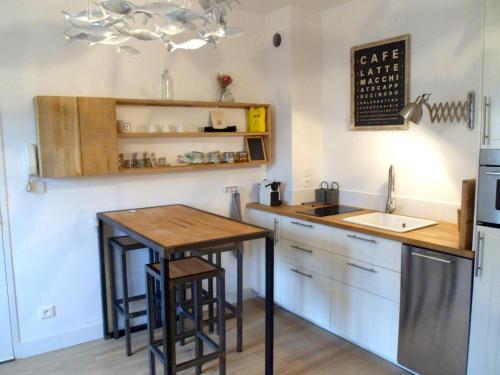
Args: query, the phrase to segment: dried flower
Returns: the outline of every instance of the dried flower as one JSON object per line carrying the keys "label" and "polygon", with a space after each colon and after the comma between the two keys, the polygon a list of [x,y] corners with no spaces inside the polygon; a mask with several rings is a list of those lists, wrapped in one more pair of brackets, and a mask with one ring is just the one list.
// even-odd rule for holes
{"label": "dried flower", "polygon": [[218,74],[218,78],[217,79],[219,83],[221,89],[225,90],[225,89],[233,83],[233,80],[231,76],[227,74]]}

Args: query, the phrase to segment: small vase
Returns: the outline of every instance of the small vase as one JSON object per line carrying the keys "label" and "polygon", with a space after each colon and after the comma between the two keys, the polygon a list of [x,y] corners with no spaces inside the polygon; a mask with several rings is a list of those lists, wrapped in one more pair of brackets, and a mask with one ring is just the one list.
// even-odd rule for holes
{"label": "small vase", "polygon": [[235,98],[230,89],[228,88],[224,88],[226,89],[221,89],[219,97],[219,101],[222,102],[235,102]]}

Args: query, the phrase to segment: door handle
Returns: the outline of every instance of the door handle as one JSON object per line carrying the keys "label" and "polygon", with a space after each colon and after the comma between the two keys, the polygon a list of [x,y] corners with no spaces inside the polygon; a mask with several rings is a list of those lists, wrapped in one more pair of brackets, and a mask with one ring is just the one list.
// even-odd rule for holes
{"label": "door handle", "polygon": [[291,245],[291,248],[310,254],[313,254],[313,251],[311,250],[305,249],[301,247],[295,245]]}
{"label": "door handle", "polygon": [[291,225],[292,224],[308,228],[314,228],[314,226],[310,224],[305,224],[295,221],[291,221]]}
{"label": "door handle", "polygon": [[491,105],[490,100],[487,96],[484,96],[483,101],[483,130],[482,145],[487,145],[489,142],[489,132],[490,118],[489,120],[490,114],[490,109]]}
{"label": "door handle", "polygon": [[278,219],[274,218],[274,243],[275,245],[279,242],[277,233],[278,231]]}
{"label": "door handle", "polygon": [[477,243],[474,262],[475,262],[475,277],[479,277],[482,270],[482,266],[480,264],[481,258],[480,254],[482,243],[484,238],[481,232],[479,231],[478,230],[477,237]]}
{"label": "door handle", "polygon": [[346,264],[352,267],[366,271],[374,274],[378,272],[378,271],[372,268],[367,268],[354,263],[350,263],[350,262]]}
{"label": "door handle", "polygon": [[411,255],[427,259],[440,262],[443,263],[448,264],[452,263],[452,262],[448,260],[435,257],[431,256],[430,256],[423,254],[412,252]]}
{"label": "door handle", "polygon": [[377,242],[376,240],[372,239],[370,239],[362,237],[355,235],[347,235],[349,238],[363,241],[376,244]]}
{"label": "door handle", "polygon": [[494,176],[500,176],[500,171],[495,171],[491,172],[485,172],[485,175]]}
{"label": "door handle", "polygon": [[310,274],[307,274],[296,269],[289,269],[293,272],[305,277],[309,278],[313,278],[314,277]]}

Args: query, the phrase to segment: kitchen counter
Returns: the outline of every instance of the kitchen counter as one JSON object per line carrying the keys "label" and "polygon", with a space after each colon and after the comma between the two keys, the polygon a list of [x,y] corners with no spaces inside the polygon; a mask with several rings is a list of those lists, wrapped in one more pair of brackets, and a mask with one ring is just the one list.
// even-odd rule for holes
{"label": "kitchen counter", "polygon": [[320,224],[358,232],[381,237],[405,243],[411,245],[421,247],[471,259],[475,258],[473,250],[459,250],[459,236],[458,225],[445,222],[440,222],[436,225],[404,233],[400,233],[369,227],[359,225],[343,221],[344,218],[352,217],[373,212],[372,210],[364,210],[343,214],[325,217],[316,217],[299,213],[296,211],[300,211],[311,206],[303,205],[293,206],[283,205],[276,207],[265,206],[258,203],[249,203],[246,208],[269,212],[278,215],[286,216]]}

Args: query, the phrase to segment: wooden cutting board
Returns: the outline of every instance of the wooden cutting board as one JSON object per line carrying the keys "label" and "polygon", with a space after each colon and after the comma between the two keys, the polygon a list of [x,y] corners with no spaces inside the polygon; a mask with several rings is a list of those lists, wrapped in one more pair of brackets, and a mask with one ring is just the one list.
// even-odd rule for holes
{"label": "wooden cutting board", "polygon": [[469,180],[464,180],[462,184],[462,189],[461,212],[459,216],[459,248],[462,250],[468,250],[472,249],[473,233],[475,202],[476,179],[471,179]]}

